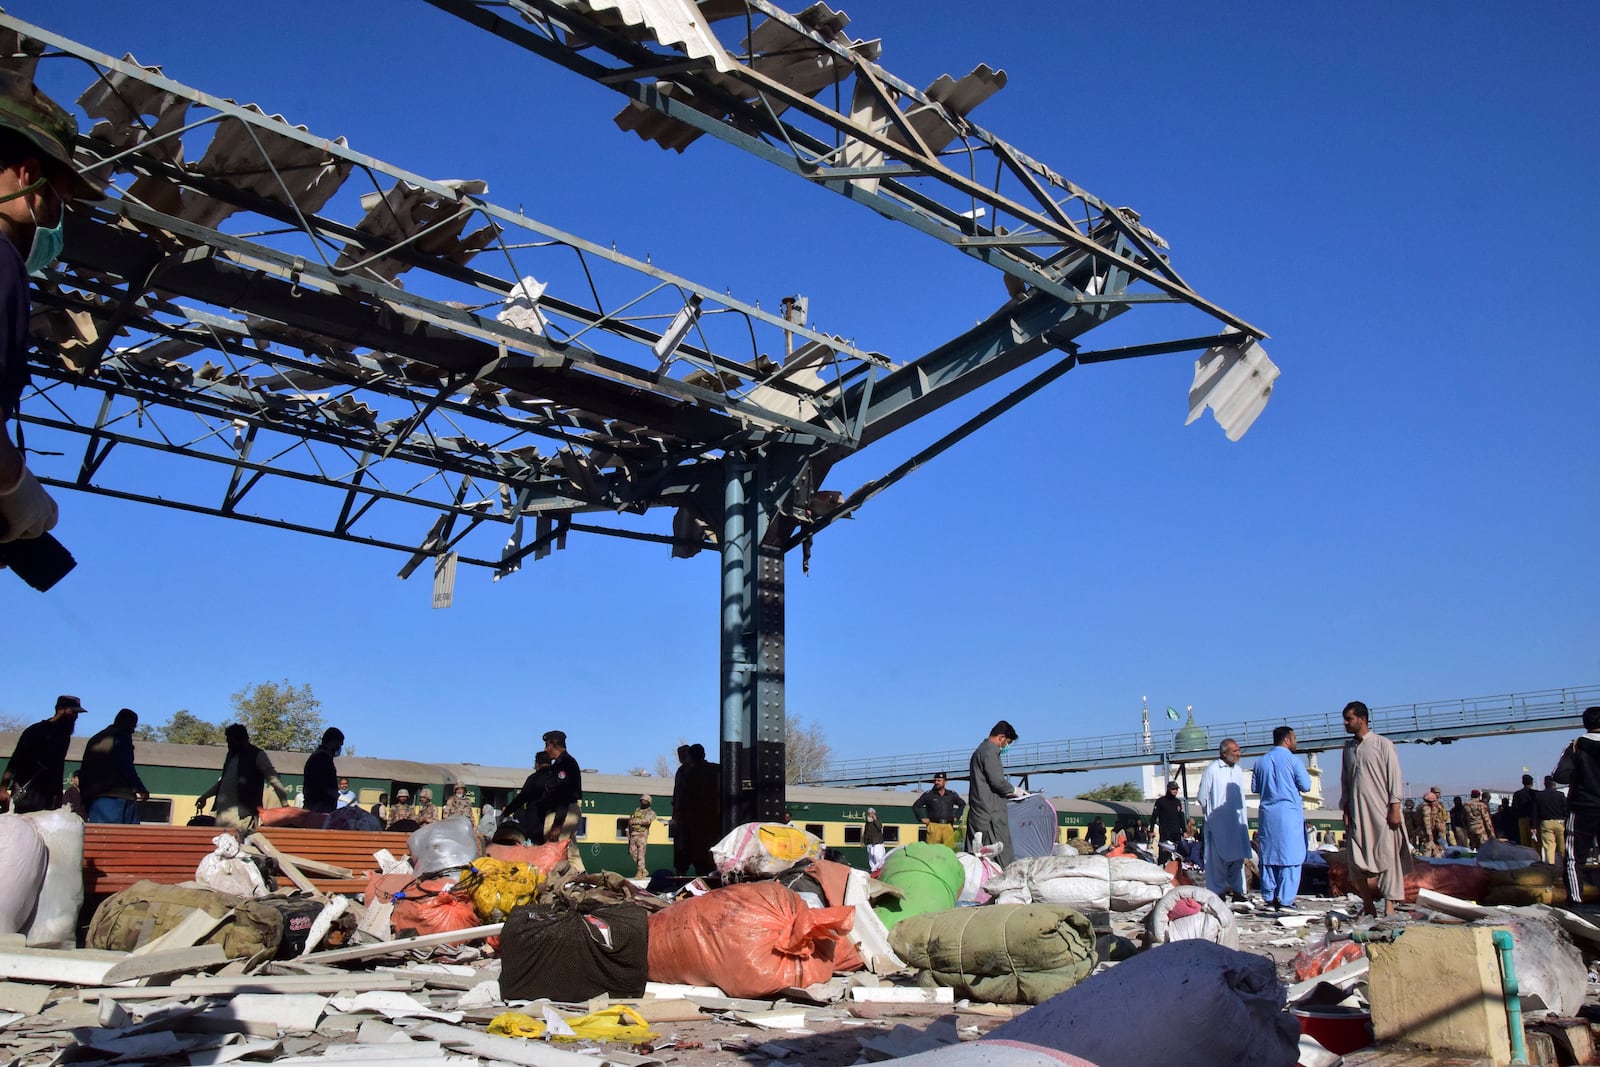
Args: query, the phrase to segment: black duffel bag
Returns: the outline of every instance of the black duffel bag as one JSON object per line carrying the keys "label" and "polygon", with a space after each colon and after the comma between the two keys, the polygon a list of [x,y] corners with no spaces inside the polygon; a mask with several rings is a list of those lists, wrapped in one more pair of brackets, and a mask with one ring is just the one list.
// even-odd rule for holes
{"label": "black duffel bag", "polygon": [[623,998],[644,996],[648,967],[648,912],[640,905],[624,902],[584,906],[583,911],[568,904],[529,905],[515,909],[506,920],[500,938],[501,975],[499,980],[501,996],[506,1000],[531,1000],[545,998],[565,1002],[585,1001],[602,994]]}
{"label": "black duffel bag", "polygon": [[323,904],[312,897],[297,894],[290,896],[266,896],[254,898],[253,903],[269,908],[280,916],[282,924],[282,934],[276,954],[277,959],[290,959],[300,956],[304,950],[313,925],[323,909]]}

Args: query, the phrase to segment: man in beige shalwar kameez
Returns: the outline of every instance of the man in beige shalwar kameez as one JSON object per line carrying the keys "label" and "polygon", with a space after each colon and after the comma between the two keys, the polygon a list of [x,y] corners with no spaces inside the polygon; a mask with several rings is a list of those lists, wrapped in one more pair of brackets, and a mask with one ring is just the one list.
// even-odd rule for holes
{"label": "man in beige shalwar kameez", "polygon": [[1381,896],[1385,902],[1385,915],[1391,915],[1404,896],[1403,877],[1412,866],[1410,845],[1406,838],[1401,802],[1403,785],[1397,752],[1392,742],[1369,729],[1369,708],[1359,701],[1348,704],[1343,711],[1344,728],[1351,736],[1343,748],[1341,779],[1341,807],[1347,832],[1346,842],[1350,879],[1362,902],[1362,913],[1376,915],[1375,898]]}

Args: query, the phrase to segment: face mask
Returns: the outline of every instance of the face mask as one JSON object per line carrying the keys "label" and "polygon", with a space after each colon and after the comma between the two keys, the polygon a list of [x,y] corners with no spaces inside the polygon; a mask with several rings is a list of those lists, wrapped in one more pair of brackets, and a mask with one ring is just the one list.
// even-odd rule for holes
{"label": "face mask", "polygon": [[64,248],[63,218],[53,228],[36,227],[32,244],[25,262],[25,271],[31,275],[38,275],[49,265],[58,259]]}

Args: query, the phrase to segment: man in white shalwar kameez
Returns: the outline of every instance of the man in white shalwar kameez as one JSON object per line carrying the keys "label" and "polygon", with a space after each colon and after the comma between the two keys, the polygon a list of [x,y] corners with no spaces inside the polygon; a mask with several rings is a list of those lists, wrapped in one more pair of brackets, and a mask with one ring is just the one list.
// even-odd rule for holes
{"label": "man in white shalwar kameez", "polygon": [[1246,898],[1244,862],[1251,854],[1251,848],[1245,799],[1248,791],[1248,780],[1245,770],[1239,766],[1240,748],[1235,739],[1229,738],[1223,741],[1219,749],[1219,758],[1207,766],[1201,778],[1198,798],[1204,818],[1204,852],[1207,889],[1220,896],[1230,893],[1240,902]]}
{"label": "man in white shalwar kameez", "polygon": [[1404,830],[1401,769],[1394,743],[1369,729],[1369,708],[1362,702],[1352,702],[1343,709],[1343,724],[1350,737],[1343,749],[1341,777],[1341,808],[1344,817],[1350,881],[1362,902],[1362,914],[1376,915],[1375,897],[1385,898],[1385,915],[1394,915],[1397,903],[1404,899],[1404,875],[1412,866],[1411,849]]}

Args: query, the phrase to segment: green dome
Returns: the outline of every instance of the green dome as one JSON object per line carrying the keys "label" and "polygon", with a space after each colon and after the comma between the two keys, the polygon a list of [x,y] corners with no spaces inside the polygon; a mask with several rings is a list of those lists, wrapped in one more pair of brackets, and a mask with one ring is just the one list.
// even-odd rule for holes
{"label": "green dome", "polygon": [[1191,709],[1188,716],[1188,721],[1177,731],[1174,741],[1174,751],[1182,752],[1203,751],[1209,747],[1209,741],[1206,731],[1195,723]]}

